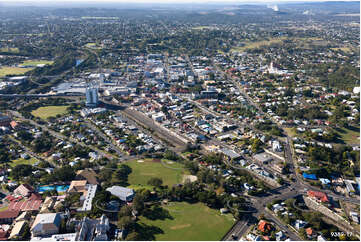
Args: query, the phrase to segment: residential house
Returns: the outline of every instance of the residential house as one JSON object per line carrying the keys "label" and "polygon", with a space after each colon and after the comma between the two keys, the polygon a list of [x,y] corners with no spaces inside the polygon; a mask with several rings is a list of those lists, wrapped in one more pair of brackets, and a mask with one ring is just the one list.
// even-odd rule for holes
{"label": "residential house", "polygon": [[261,237],[257,235],[255,235],[251,233],[247,235],[246,238],[247,240],[252,241],[261,241]]}
{"label": "residential house", "polygon": [[276,241],[281,241],[285,239],[286,237],[282,231],[278,231],[280,232],[275,233],[276,239]]}
{"label": "residential house", "polygon": [[272,229],[272,228],[271,224],[264,220],[260,220],[258,224],[258,230],[260,230],[262,232],[267,233],[271,231]]}
{"label": "residential house", "polygon": [[307,193],[307,195],[311,198],[312,198],[318,202],[322,202],[327,203],[329,202],[329,200],[326,194],[322,192],[317,191],[313,191],[309,190]]}
{"label": "residential house", "polygon": [[308,238],[313,238],[316,234],[314,230],[310,227],[308,228],[306,228],[305,231],[307,235]]}
{"label": "residential house", "polygon": [[300,220],[296,220],[295,222],[295,226],[294,227],[298,230],[305,227],[307,224],[307,222]]}

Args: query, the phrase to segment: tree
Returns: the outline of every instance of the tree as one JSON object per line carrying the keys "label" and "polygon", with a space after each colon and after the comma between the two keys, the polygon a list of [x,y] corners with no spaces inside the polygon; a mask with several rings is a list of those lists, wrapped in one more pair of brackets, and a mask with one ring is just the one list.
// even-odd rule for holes
{"label": "tree", "polygon": [[163,154],[164,159],[173,160],[177,160],[178,158],[177,154],[174,152],[170,150],[167,150],[164,154],[164,156]]}
{"label": "tree", "polygon": [[307,235],[305,229],[304,228],[300,228],[299,231],[299,233],[302,239],[306,240],[307,239]]}
{"label": "tree", "polygon": [[161,178],[152,178],[148,180],[147,184],[150,185],[154,186],[159,188],[160,187],[162,186],[163,182]]}
{"label": "tree", "polygon": [[144,198],[142,194],[138,193],[137,193],[134,198],[132,204],[132,208],[138,212],[139,214],[143,211],[144,207]]}
{"label": "tree", "polygon": [[123,206],[120,210],[118,214],[119,219],[120,218],[124,216],[131,216],[132,214],[132,208],[129,206]]}
{"label": "tree", "polygon": [[253,153],[256,153],[259,149],[261,145],[261,143],[260,139],[256,138],[254,139],[253,139],[251,147]]}
{"label": "tree", "polygon": [[16,180],[20,180],[32,174],[33,168],[31,165],[22,164],[14,167],[11,172],[11,176]]}
{"label": "tree", "polygon": [[129,233],[126,238],[127,241],[137,241],[141,240],[141,236],[138,232],[134,231],[130,233]]}

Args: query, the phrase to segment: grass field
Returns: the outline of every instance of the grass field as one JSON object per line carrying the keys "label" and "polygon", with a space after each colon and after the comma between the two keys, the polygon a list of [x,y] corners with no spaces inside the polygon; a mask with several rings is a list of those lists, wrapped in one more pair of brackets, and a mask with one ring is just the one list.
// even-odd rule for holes
{"label": "grass field", "polygon": [[67,110],[66,110],[68,106],[47,106],[45,107],[39,107],[38,109],[34,110],[31,112],[33,116],[43,118],[41,119],[46,119],[50,117],[54,117],[59,114],[61,115],[67,113]]}
{"label": "grass field", "polygon": [[87,43],[85,46],[85,47],[93,49],[101,49],[101,47],[97,46],[96,43]]}
{"label": "grass field", "polygon": [[19,53],[19,49],[17,48],[7,48],[3,47],[5,48],[0,48],[0,52],[15,53]]}
{"label": "grass field", "polygon": [[143,159],[144,162],[138,162],[138,160],[132,161],[125,163],[132,168],[132,173],[129,175],[128,180],[129,184],[134,185],[146,185],[150,178],[161,178],[163,181],[163,185],[167,185],[170,186],[182,182],[182,178],[184,174],[189,174],[183,169],[183,165],[179,163],[164,160],[165,166],[160,162],[153,161],[152,159]]}
{"label": "grass field", "polygon": [[346,53],[351,53],[352,51],[353,50],[349,47],[340,47],[338,48],[330,48],[333,50],[338,51],[338,50],[342,51]]}
{"label": "grass field", "polygon": [[297,132],[296,132],[295,128],[284,128],[284,129],[287,133],[289,136],[293,137],[297,136]]}
{"label": "grass field", "polygon": [[246,41],[243,43],[246,45],[239,47],[233,47],[231,48],[231,52],[239,51],[243,51],[247,49],[253,49],[258,48],[262,46],[265,46],[277,43],[281,43],[283,39],[284,40],[287,38],[281,37],[279,38],[270,38],[269,40],[255,41],[256,42]]}
{"label": "grass field", "polygon": [[35,66],[39,64],[49,64],[49,65],[53,64],[53,61],[43,60],[28,60],[24,61],[21,65],[28,65]]}
{"label": "grass field", "polygon": [[191,29],[196,30],[211,29],[215,27],[209,26],[196,26],[198,27],[194,27]]}
{"label": "grass field", "polygon": [[32,157],[32,158],[25,160],[27,159],[20,158],[16,160],[13,160],[11,164],[10,162],[10,166],[15,167],[13,166],[24,164],[31,165],[35,164],[38,160],[37,159]]}
{"label": "grass field", "polygon": [[[191,204],[184,202],[179,203],[172,203],[168,205],[165,205],[159,208],[153,208],[153,210],[150,214],[150,216],[145,215],[141,217],[139,222],[144,238],[147,238],[151,240],[170,241],[174,241],[178,240],[185,241],[220,241],[234,223],[233,217],[229,214],[225,215],[221,215],[219,211],[212,209],[201,203]],[[157,216],[153,217],[155,213]]]}
{"label": "grass field", "polygon": [[360,142],[360,138],[359,140],[360,134],[360,129],[356,127],[351,128],[353,129],[341,128],[343,129],[337,129],[338,134],[340,135],[340,139],[346,143],[347,144],[351,145],[355,144],[359,144]]}
{"label": "grass field", "polygon": [[22,75],[27,72],[33,69],[34,68],[28,68],[12,67],[0,67],[0,77],[2,77],[8,75]]}

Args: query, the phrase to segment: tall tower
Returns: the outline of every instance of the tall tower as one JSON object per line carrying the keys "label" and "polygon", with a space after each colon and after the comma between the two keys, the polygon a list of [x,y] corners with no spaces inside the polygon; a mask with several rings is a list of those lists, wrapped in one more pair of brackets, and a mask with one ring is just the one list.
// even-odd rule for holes
{"label": "tall tower", "polygon": [[89,107],[97,107],[99,99],[98,98],[98,88],[89,86],[89,87],[86,88],[86,106]]}

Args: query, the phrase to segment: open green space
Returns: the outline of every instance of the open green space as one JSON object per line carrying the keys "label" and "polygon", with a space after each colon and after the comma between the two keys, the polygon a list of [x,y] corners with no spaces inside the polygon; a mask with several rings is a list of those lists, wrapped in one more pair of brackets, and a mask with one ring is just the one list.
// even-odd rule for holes
{"label": "open green space", "polygon": [[21,65],[26,65],[35,66],[41,64],[49,64],[49,65],[53,64],[53,61],[43,60],[28,60],[24,61]]}
{"label": "open green space", "polygon": [[191,29],[196,30],[211,29],[215,27],[209,26],[196,26],[198,27],[194,27]]}
{"label": "open green space", "polygon": [[8,75],[22,75],[27,72],[33,69],[34,68],[27,68],[15,67],[3,66],[5,67],[0,67],[0,77],[2,77]]}
{"label": "open green space", "polygon": [[183,175],[188,174],[183,168],[183,164],[179,163],[173,161],[163,160],[163,164],[159,159],[142,159],[143,163],[138,160],[131,161],[126,163],[132,170],[131,174],[129,174],[128,179],[129,184],[134,185],[146,185],[150,178],[161,178],[163,181],[163,185],[167,185],[169,186],[183,182],[182,181]]}
{"label": "open green space", "polygon": [[265,46],[277,43],[280,43],[287,38],[283,37],[279,37],[281,38],[271,38],[268,40],[257,41],[251,42],[253,41],[247,41],[243,42],[244,44],[244,46],[233,47],[231,48],[231,52],[239,51],[243,51],[247,49],[253,49],[258,48],[262,46]]}
{"label": "open green space", "polygon": [[337,133],[340,135],[340,139],[346,143],[347,144],[352,145],[361,143],[360,142],[359,136],[360,138],[360,128],[356,127],[352,127],[350,128],[343,128],[337,129]]}
{"label": "open green space", "polygon": [[154,240],[167,241],[174,241],[178,240],[183,241],[220,241],[222,238],[232,226],[234,224],[234,220],[231,214],[222,215],[218,210],[212,209],[201,203],[191,204],[184,202],[179,202],[161,206],[163,207],[153,207],[149,214],[145,213],[140,219],[139,223],[141,227],[141,233],[144,233],[144,237]]}
{"label": "open green space", "polygon": [[44,119],[46,119],[50,117],[54,117],[58,115],[58,114],[61,115],[67,113],[67,109],[68,107],[67,105],[65,106],[53,106],[39,107],[38,109],[34,110],[31,112],[33,116],[38,117]]}
{"label": "open green space", "polygon": [[295,128],[284,128],[284,129],[288,135],[289,136],[294,137],[298,136]]}
{"label": "open green space", "polygon": [[12,48],[2,47],[4,48],[0,48],[0,52],[15,53],[19,53],[19,49],[17,48]]}
{"label": "open green space", "polygon": [[96,45],[98,44],[94,43],[88,43],[84,46],[87,48],[97,49],[101,49],[102,48]]}
{"label": "open green space", "polygon": [[32,165],[36,163],[38,160],[35,158],[33,157],[29,159],[18,158],[20,159],[13,160],[10,164],[10,166],[14,167],[18,165],[24,164],[28,165]]}

